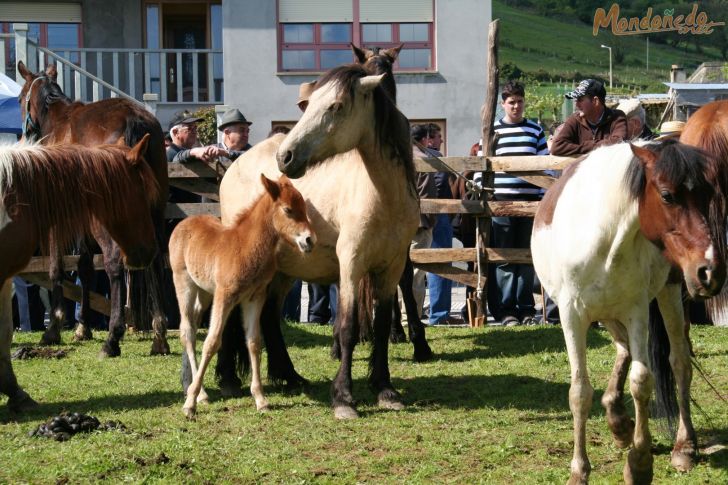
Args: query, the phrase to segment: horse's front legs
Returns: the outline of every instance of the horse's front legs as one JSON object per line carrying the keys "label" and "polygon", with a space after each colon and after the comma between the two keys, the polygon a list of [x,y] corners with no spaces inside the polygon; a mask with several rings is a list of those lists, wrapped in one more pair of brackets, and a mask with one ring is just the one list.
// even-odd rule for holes
{"label": "horse's front legs", "polygon": [[408,328],[409,336],[414,348],[414,360],[417,362],[422,362],[430,360],[434,357],[433,353],[426,339],[425,332],[425,327],[420,318],[420,314],[422,310],[421,302],[417,302],[415,297],[413,288],[414,280],[414,267],[408,252],[406,260],[405,267],[399,282],[406,311],[408,320]]}
{"label": "horse's front legs", "polygon": [[370,369],[369,386],[377,395],[379,407],[387,409],[400,410],[404,408],[399,394],[394,388],[391,382],[388,364],[388,330],[391,324],[392,312],[392,306],[395,300],[394,298],[385,296],[376,300],[374,315],[374,336],[372,350],[370,358]]}
{"label": "horse's front legs", "polygon": [[104,238],[96,236],[97,241],[101,247],[104,257],[104,263],[110,284],[111,306],[111,313],[109,321],[109,331],[107,339],[103,345],[100,354],[101,357],[116,357],[121,354],[120,345],[120,341],[123,337],[125,333],[124,308],[126,297],[126,289],[121,254],[119,246],[106,234]]}
{"label": "horse's front legs", "polygon": [[61,248],[56,242],[55,238],[51,237],[49,243],[50,260],[49,269],[49,278],[52,286],[51,295],[51,305],[49,325],[43,334],[40,341],[40,345],[57,345],[61,343],[61,331],[65,321],[65,310],[63,294],[63,278],[64,274]]}
{"label": "horse's front legs", "polygon": [[588,371],[586,363],[586,338],[589,322],[573,308],[571,304],[559,306],[562,310],[562,324],[571,370],[571,384],[569,392],[569,404],[573,417],[573,424],[574,450],[571,465],[571,472],[568,485],[587,484],[591,468],[586,451],[586,424],[592,403],[593,389],[589,381]]}
{"label": "horse's front legs", "polygon": [[698,449],[696,434],[691,420],[690,403],[690,389],[692,377],[692,368],[690,358],[690,344],[683,329],[684,324],[681,293],[681,285],[672,284],[666,286],[657,296],[658,304],[663,317],[670,344],[670,363],[678,389],[679,421],[677,436],[671,456],[671,463],[678,471],[688,471],[695,465]]}
{"label": "horse's front legs", "polygon": [[251,381],[250,390],[258,411],[267,411],[269,406],[268,402],[264,395],[260,374],[260,368],[261,346],[262,342],[260,328],[260,319],[265,300],[265,291],[260,298],[254,299],[243,305],[243,324],[245,328],[246,341],[251,365]]}
{"label": "horse's front legs", "polygon": [[629,351],[628,336],[625,329],[620,322],[606,322],[607,328],[614,339],[617,355],[607,387],[601,401],[606,411],[608,425],[612,433],[616,445],[620,448],[626,448],[631,445],[634,431],[634,421],[628,416],[624,401],[624,387],[628,373],[631,360]]}
{"label": "horse's front legs", "polygon": [[7,404],[10,411],[15,412],[23,412],[31,409],[38,405],[29,395],[18,386],[16,377],[13,371],[10,352],[13,333],[12,306],[12,283],[11,279],[7,279],[1,284],[0,291],[0,392],[7,395],[9,399]]}

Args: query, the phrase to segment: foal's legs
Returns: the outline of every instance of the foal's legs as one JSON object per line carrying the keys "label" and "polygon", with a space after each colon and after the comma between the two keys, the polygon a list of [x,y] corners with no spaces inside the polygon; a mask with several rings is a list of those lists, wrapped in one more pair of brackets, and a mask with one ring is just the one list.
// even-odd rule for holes
{"label": "foal's legs", "polygon": [[593,389],[589,381],[588,371],[586,363],[586,338],[589,322],[573,308],[571,304],[564,305],[560,304],[563,331],[567,348],[571,371],[571,386],[569,392],[569,404],[573,416],[574,428],[574,451],[571,463],[571,474],[568,483],[572,485],[588,483],[591,468],[586,451],[586,424],[592,403]]}
{"label": "foal's legs", "polygon": [[[174,281],[180,312],[180,340],[186,355],[190,368],[192,376],[197,375],[196,344],[196,335],[202,315],[209,306],[211,300],[211,296],[197,287],[195,283],[190,279],[186,272],[174,275]],[[208,397],[203,387],[201,388],[197,398],[197,402],[208,402]],[[187,394],[188,390],[188,386],[183,383],[184,393]]]}
{"label": "foal's legs", "polygon": [[12,283],[10,278],[0,283],[0,392],[7,395],[9,398],[7,405],[11,412],[24,412],[38,405],[29,395],[18,386],[16,377],[13,371],[12,367],[10,351],[13,334],[12,305]]}
{"label": "foal's legs", "polygon": [[692,368],[690,358],[690,345],[683,328],[684,323],[681,294],[681,285],[671,284],[666,286],[657,296],[658,304],[663,317],[670,344],[670,362],[678,389],[679,423],[675,444],[671,456],[671,462],[674,467],[681,471],[688,471],[694,466],[698,448],[696,434],[692,423],[690,409],[690,389],[692,377]]}
{"label": "foal's legs", "polygon": [[210,324],[209,331],[204,343],[199,367],[193,377],[192,383],[188,389],[183,411],[188,419],[193,419],[196,412],[196,400],[201,391],[205,373],[212,357],[216,353],[220,346],[222,338],[222,332],[228,316],[237,301],[231,296],[218,289],[213,298],[213,304],[210,319]]}
{"label": "foal's legs", "polygon": [[90,340],[92,337],[91,327],[87,324],[89,316],[90,308],[89,295],[94,272],[93,261],[93,256],[86,242],[82,240],[79,246],[79,250],[78,273],[81,284],[82,294],[79,319],[73,337],[75,341]]}
{"label": "foal's legs", "polygon": [[260,327],[260,319],[263,306],[265,302],[266,295],[263,289],[259,298],[254,298],[249,302],[243,303],[243,324],[245,328],[246,341],[250,359],[251,367],[251,381],[250,390],[258,411],[267,411],[269,404],[263,393],[263,388],[260,376],[260,360],[262,347],[262,343]]}
{"label": "foal's legs", "polygon": [[120,341],[125,333],[124,308],[126,297],[126,288],[120,248],[110,237],[106,230],[98,231],[94,236],[101,248],[104,256],[104,266],[110,282],[111,310],[109,321],[109,331],[107,339],[103,345],[100,353],[100,357],[116,357],[120,355]]}
{"label": "foal's legs", "polygon": [[601,401],[606,410],[608,424],[616,444],[620,448],[626,448],[632,444],[634,428],[634,422],[628,415],[624,403],[624,388],[631,360],[629,351],[628,336],[624,327],[619,321],[607,322],[606,326],[613,338],[617,353],[612,373],[609,379],[607,387]]}
{"label": "foal's legs", "polygon": [[623,322],[629,335],[629,345],[632,361],[630,373],[630,390],[635,404],[635,428],[633,438],[633,447],[628,454],[628,458],[623,471],[624,483],[635,484],[651,483],[653,474],[653,459],[651,451],[652,442],[649,427],[649,402],[654,386],[654,380],[648,364],[648,305],[644,305],[640,308],[635,308],[626,322]]}

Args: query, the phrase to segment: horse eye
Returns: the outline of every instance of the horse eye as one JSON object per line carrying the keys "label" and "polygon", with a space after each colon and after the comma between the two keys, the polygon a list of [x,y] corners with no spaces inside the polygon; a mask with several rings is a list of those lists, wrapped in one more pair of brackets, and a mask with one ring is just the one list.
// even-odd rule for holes
{"label": "horse eye", "polygon": [[292,216],[293,212],[291,208],[289,207],[285,207],[284,209],[284,213],[288,216]]}
{"label": "horse eye", "polygon": [[673,194],[666,190],[662,190],[660,193],[663,203],[668,204],[674,204],[676,201],[673,195]]}
{"label": "horse eye", "polygon": [[342,106],[343,106],[342,103],[338,102],[334,103],[333,103],[328,109],[329,112],[336,113],[341,110]]}

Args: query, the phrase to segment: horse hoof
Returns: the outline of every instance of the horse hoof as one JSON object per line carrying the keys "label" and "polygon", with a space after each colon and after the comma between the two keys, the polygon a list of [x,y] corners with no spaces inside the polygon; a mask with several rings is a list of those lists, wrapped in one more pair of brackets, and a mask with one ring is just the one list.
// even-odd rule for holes
{"label": "horse hoof", "polygon": [[378,398],[378,407],[389,410],[399,411],[404,409],[405,405],[401,401],[388,398]]}
{"label": "horse hoof", "polygon": [[61,345],[61,337],[59,333],[49,333],[45,332],[42,336],[40,340],[39,345],[46,346],[57,345]]}
{"label": "horse hoof", "polygon": [[244,396],[244,392],[241,387],[237,386],[220,386],[220,392],[223,398],[239,398]]}
{"label": "horse hoof", "polygon": [[671,463],[674,468],[678,471],[683,472],[687,472],[691,470],[695,465],[696,459],[696,454],[693,448],[689,450],[685,447],[680,450],[673,450],[671,454]]}
{"label": "horse hoof", "polygon": [[92,340],[93,336],[92,333],[91,328],[85,325],[78,323],[73,336],[73,341],[76,342]]}
{"label": "horse hoof", "polygon": [[405,334],[390,334],[390,343],[394,344],[405,343],[407,342],[407,338]]}
{"label": "horse hoof", "polygon": [[588,475],[582,474],[576,474],[572,473],[570,476],[569,480],[567,481],[567,485],[588,485]]}
{"label": "horse hoof", "polygon": [[104,345],[100,351],[99,354],[99,358],[103,359],[106,358],[112,358],[120,356],[121,354],[120,350],[116,350]]}
{"label": "horse hoof", "polygon": [[159,342],[154,342],[150,351],[150,355],[154,356],[155,355],[170,355],[170,349],[168,344],[166,340]]}
{"label": "horse hoof", "polygon": [[256,408],[258,412],[264,413],[269,411],[270,409],[269,403],[265,399],[264,401],[260,403],[256,403]]}
{"label": "horse hoof", "polygon": [[334,414],[335,418],[341,420],[358,418],[358,413],[352,406],[340,405],[335,407],[334,408]]}
{"label": "horse hoof", "polygon": [[185,407],[187,406],[183,407],[183,412],[188,420],[196,420],[196,409],[191,407]]}
{"label": "horse hoof", "polygon": [[32,410],[38,406],[38,403],[34,400],[23,390],[19,390],[15,395],[8,400],[7,405],[9,410],[13,413],[24,413]]}
{"label": "horse hoof", "polygon": [[201,404],[205,405],[209,404],[209,399],[207,395],[199,395],[196,401],[198,405]]}
{"label": "horse hoof", "polygon": [[628,454],[627,462],[624,464],[623,475],[624,480],[627,485],[640,485],[652,483],[653,473],[653,458],[651,453],[639,453],[632,449]]}
{"label": "horse hoof", "polygon": [[421,348],[415,348],[413,359],[416,362],[426,362],[434,359],[434,354],[428,345],[425,344],[425,346]]}

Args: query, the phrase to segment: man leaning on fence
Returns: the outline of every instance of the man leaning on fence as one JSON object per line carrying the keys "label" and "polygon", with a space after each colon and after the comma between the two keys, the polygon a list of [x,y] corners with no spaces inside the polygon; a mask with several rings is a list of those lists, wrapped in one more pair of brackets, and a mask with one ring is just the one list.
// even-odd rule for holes
{"label": "man leaning on fence", "polygon": [[592,79],[587,79],[580,82],[576,89],[566,94],[566,98],[575,100],[577,111],[566,120],[563,126],[553,140],[551,146],[551,155],[568,156],[586,154],[596,148],[621,142],[627,138],[627,124],[625,116],[621,111],[608,108],[605,103],[606,97],[606,89],[600,81]]}

